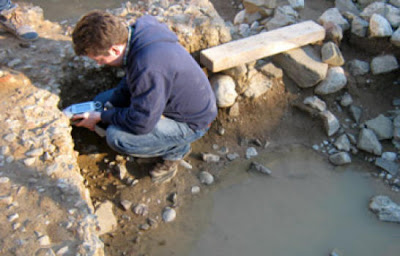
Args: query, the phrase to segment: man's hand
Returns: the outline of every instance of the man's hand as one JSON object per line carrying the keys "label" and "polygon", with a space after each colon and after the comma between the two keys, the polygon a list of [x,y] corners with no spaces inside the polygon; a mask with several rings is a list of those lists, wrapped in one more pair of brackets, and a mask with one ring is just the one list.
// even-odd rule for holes
{"label": "man's hand", "polygon": [[76,121],[75,126],[88,128],[89,130],[94,131],[95,127],[96,124],[101,121],[101,113],[99,112],[85,112],[87,113],[77,114],[72,117],[72,121]]}

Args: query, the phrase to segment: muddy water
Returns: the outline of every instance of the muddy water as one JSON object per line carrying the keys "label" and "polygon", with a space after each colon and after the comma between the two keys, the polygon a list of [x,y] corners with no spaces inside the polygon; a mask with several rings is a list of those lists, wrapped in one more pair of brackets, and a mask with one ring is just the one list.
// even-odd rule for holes
{"label": "muddy water", "polygon": [[399,194],[393,194],[377,179],[367,175],[367,167],[361,163],[342,168],[334,168],[314,152],[299,146],[295,146],[283,151],[261,155],[255,160],[269,167],[274,172],[272,177],[246,171],[249,162],[229,165],[223,172],[228,173],[210,190],[204,191],[202,196],[193,198],[193,202],[184,209],[180,209],[178,221],[162,230],[160,234],[151,234],[153,241],[161,241],[162,246],[150,244],[144,250],[153,255],[185,255],[196,256],[211,255],[215,256],[276,255],[292,256],[307,255],[328,255],[335,248],[347,255],[395,256],[400,254],[400,228],[398,224],[380,222],[373,213],[368,210],[368,202],[371,197],[380,193],[389,195],[399,203]]}
{"label": "muddy water", "polygon": [[[62,21],[68,19],[73,19],[78,18],[87,12],[96,9],[111,9],[121,7],[121,3],[128,1],[126,0],[65,0],[26,0],[22,1],[12,1],[17,3],[20,2],[24,2],[31,3],[42,8],[44,12],[45,19],[53,21]],[[130,1],[133,3],[136,1]]]}

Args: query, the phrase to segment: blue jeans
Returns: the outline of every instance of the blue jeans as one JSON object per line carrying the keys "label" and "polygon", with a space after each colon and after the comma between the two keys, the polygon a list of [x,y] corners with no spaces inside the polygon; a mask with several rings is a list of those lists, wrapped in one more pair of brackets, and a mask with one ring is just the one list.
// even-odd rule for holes
{"label": "blue jeans", "polygon": [[11,5],[11,0],[0,0],[0,11],[7,9],[9,9]]}
{"label": "blue jeans", "polygon": [[[208,128],[197,130],[192,130],[186,123],[178,122],[168,118],[161,118],[150,133],[141,135],[135,135],[115,125],[110,125],[107,127],[106,136],[107,144],[114,150],[120,153],[144,158],[149,157],[161,157],[165,160],[181,160],[185,154],[189,152],[191,148],[190,144],[205,135],[208,130]],[[94,100],[102,102],[104,104],[111,96],[114,89],[111,89],[96,96]]]}

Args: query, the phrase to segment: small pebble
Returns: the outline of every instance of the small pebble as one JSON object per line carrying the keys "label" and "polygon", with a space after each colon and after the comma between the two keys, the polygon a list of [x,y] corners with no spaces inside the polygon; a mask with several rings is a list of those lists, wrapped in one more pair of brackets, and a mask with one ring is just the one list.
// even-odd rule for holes
{"label": "small pebble", "polygon": [[193,186],[191,189],[191,193],[193,194],[197,194],[200,193],[200,187],[198,186]]}
{"label": "small pebble", "polygon": [[176,216],[176,212],[173,208],[167,207],[163,210],[162,217],[163,221],[167,223],[168,222],[173,222],[171,221],[175,220]]}
{"label": "small pebble", "polygon": [[258,154],[257,150],[253,147],[251,147],[247,149],[246,152],[246,159],[249,159],[258,155]]}
{"label": "small pebble", "polygon": [[211,185],[214,181],[214,177],[208,172],[204,171],[202,171],[199,176],[199,178],[200,182],[207,185]]}
{"label": "small pebble", "polygon": [[137,205],[133,208],[133,212],[138,215],[144,216],[148,214],[148,210],[149,210],[147,205],[143,204],[139,204]]}

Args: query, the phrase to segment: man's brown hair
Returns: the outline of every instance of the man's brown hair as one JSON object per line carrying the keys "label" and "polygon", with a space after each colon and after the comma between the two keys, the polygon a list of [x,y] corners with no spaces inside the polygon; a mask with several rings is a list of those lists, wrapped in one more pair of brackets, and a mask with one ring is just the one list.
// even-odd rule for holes
{"label": "man's brown hair", "polygon": [[88,13],[79,20],[72,33],[72,37],[75,53],[78,55],[86,55],[90,54],[96,56],[103,55],[107,56],[109,55],[108,51],[112,45],[127,43],[128,33],[127,24],[121,19],[105,11],[96,10]]}

